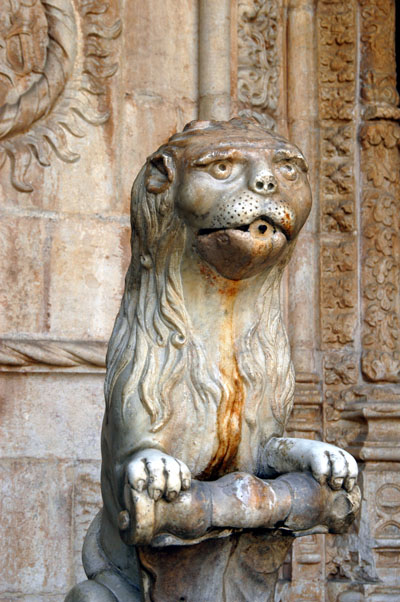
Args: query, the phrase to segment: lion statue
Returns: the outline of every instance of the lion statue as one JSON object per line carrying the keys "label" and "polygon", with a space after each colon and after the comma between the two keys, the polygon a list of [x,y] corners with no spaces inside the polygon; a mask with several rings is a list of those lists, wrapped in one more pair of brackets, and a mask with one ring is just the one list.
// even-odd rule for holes
{"label": "lion statue", "polygon": [[[280,309],[280,281],[312,204],[306,162],[298,148],[251,119],[234,119],[228,122],[193,121],[149,157],[137,177],[131,193],[132,260],[127,273],[124,294],[108,348],[105,387],[106,408],[102,434],[102,494],[105,507],[90,528],[84,548],[84,566],[90,580],[75,587],[67,597],[67,601],[184,600],[263,600],[260,568],[246,595],[231,569],[231,592],[205,597],[161,593],[156,586],[160,563],[167,562],[164,549],[126,545],[121,539],[118,517],[126,507],[126,486],[135,493],[146,493],[157,505],[166,500],[171,503],[191,487],[191,480],[214,481],[237,470],[266,479],[294,471],[310,471],[318,483],[327,483],[331,489],[352,491],[357,477],[357,463],[348,453],[326,443],[282,437],[292,407],[295,382],[289,344]],[[212,536],[203,544],[211,555],[217,550],[216,564],[233,554],[232,539]],[[182,546],[171,547],[172,560],[179,565]],[[245,533],[252,538],[251,547],[263,544]],[[240,546],[242,566],[246,554]]]}

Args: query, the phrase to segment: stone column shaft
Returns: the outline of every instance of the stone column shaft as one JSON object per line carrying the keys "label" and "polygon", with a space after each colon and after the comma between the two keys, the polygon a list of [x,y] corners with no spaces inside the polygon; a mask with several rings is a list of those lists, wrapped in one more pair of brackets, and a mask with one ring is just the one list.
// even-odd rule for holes
{"label": "stone column shaft", "polygon": [[231,72],[230,64],[231,46],[231,0],[199,0],[199,119],[229,120],[230,116]]}

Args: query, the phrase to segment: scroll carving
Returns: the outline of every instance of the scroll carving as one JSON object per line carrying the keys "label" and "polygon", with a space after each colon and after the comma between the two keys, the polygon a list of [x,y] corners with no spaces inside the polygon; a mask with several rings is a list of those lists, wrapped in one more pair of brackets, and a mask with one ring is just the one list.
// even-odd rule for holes
{"label": "scroll carving", "polygon": [[279,96],[278,82],[280,70],[280,60],[277,46],[279,19],[279,4],[277,0],[239,0],[238,7],[238,95],[240,115],[253,116],[272,129],[274,129]]}
{"label": "scroll carving", "polygon": [[64,162],[76,162],[80,156],[70,148],[67,132],[76,137],[84,137],[83,121],[97,126],[104,123],[110,115],[101,99],[107,88],[107,79],[115,73],[117,66],[112,57],[111,42],[119,35],[121,28],[120,20],[109,24],[108,6],[103,0],[83,1],[77,12],[71,0],[17,0],[6,5],[0,27],[0,168],[9,159],[12,185],[19,191],[30,192],[34,189],[29,181],[29,171],[33,158],[41,167],[50,166],[52,150]]}

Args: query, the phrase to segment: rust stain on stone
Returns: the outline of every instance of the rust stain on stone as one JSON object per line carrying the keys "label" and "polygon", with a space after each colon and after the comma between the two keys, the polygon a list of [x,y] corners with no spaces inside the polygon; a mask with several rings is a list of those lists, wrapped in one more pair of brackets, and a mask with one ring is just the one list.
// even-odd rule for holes
{"label": "rust stain on stone", "polygon": [[200,270],[201,274],[205,277],[206,281],[213,286],[215,285],[217,278],[217,277],[212,268],[207,265],[203,263],[201,264],[200,265]]}
{"label": "rust stain on stone", "polygon": [[293,219],[289,212],[285,210],[284,213],[284,218],[282,221],[282,225],[285,230],[286,233],[291,237],[293,233]]}
{"label": "rust stain on stone", "polygon": [[231,282],[219,290],[226,308],[227,317],[221,345],[222,355],[220,363],[220,372],[226,388],[222,395],[217,412],[217,426],[218,448],[199,478],[216,478],[224,474],[232,468],[237,454],[241,438],[242,417],[245,397],[244,385],[239,370],[236,356],[234,351],[233,330],[232,320],[233,316],[233,306],[239,287],[237,282]]}

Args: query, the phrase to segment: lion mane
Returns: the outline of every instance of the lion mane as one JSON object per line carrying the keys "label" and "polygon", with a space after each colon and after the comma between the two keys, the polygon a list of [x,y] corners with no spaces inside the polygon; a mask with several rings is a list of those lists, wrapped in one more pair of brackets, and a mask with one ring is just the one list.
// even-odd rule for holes
{"label": "lion mane", "polygon": [[[180,404],[174,389],[184,386],[197,419],[200,425],[210,406],[219,407],[229,395],[233,384],[225,380],[218,366],[210,365],[201,336],[194,332],[184,298],[181,277],[181,261],[185,251],[186,225],[176,210],[173,185],[158,193],[151,192],[146,184],[146,174],[151,163],[157,161],[161,151],[173,161],[181,150],[196,136],[199,128],[196,122],[192,122],[179,134],[174,135],[170,140],[148,159],[135,180],[131,195],[132,258],[126,277],[124,293],[107,352],[107,371],[105,383],[106,413],[119,395],[122,400],[122,417],[137,397],[150,416],[152,432],[160,431],[174,417],[174,404]],[[289,343],[282,319],[279,300],[279,294],[282,266],[276,266],[266,271],[265,280],[254,301],[254,319],[252,325],[241,336],[236,355],[238,370],[244,385],[245,397],[245,409],[248,403],[256,407],[262,402],[271,404],[274,417],[282,431],[292,408],[294,388],[294,373],[290,357]],[[261,128],[259,124],[237,119],[229,122],[239,128]],[[255,412],[248,416],[244,414],[251,430],[255,428]],[[225,127],[221,124],[210,122],[209,127]]]}

